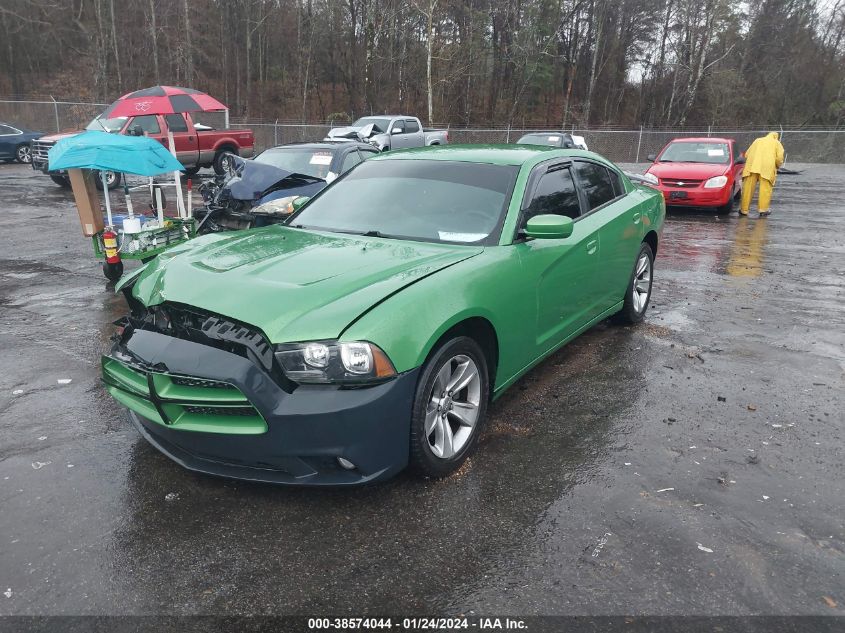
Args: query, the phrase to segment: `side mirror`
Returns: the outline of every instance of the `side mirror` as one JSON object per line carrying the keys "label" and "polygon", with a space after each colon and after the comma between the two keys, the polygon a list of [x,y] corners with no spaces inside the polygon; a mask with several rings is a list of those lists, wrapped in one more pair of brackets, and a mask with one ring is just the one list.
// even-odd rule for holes
{"label": "side mirror", "polygon": [[405,131],[401,128],[399,127],[395,127],[391,129],[391,134],[401,134]]}
{"label": "side mirror", "polygon": [[564,239],[568,237],[573,233],[574,223],[572,218],[565,216],[550,214],[544,214],[535,216],[529,219],[522,233],[526,236],[539,239]]}
{"label": "side mirror", "polygon": [[310,196],[301,196],[295,199],[294,199],[292,203],[293,211],[296,212],[310,200]]}
{"label": "side mirror", "polygon": [[144,135],[144,131],[141,125],[136,125],[132,127],[130,131],[131,135],[136,136],[142,136]]}
{"label": "side mirror", "polygon": [[656,154],[650,154],[647,156],[647,160],[650,162],[655,162],[657,158]]}
{"label": "side mirror", "polygon": [[735,161],[735,164],[744,164],[746,163],[746,159],[745,156],[741,156],[741,155],[737,157]]}

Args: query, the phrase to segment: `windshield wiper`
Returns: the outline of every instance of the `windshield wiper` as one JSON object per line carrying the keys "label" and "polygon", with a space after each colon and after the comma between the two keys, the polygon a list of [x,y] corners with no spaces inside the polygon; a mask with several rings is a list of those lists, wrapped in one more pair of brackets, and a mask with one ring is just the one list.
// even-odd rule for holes
{"label": "windshield wiper", "polygon": [[[313,230],[352,235],[355,235],[368,237],[391,238],[393,236],[382,233],[377,230],[359,231],[338,229],[321,227],[311,227]],[[299,224],[288,225],[300,229],[309,229],[305,225]]]}

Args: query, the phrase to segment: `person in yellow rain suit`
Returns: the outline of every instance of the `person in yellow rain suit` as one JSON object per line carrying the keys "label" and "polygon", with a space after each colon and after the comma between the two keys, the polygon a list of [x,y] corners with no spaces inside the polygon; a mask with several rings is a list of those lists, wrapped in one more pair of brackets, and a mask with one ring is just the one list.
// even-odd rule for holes
{"label": "person in yellow rain suit", "polygon": [[768,216],[772,192],[778,169],[784,162],[784,149],[779,140],[778,132],[773,132],[754,140],[746,153],[746,160],[742,174],[742,192],[740,213],[747,216],[754,192],[759,181],[759,190],[758,207],[760,216]]}

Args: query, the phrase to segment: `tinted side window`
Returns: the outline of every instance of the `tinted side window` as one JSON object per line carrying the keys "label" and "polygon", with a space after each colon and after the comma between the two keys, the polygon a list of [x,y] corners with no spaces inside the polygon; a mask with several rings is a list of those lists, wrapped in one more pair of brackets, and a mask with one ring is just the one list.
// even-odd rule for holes
{"label": "tinted side window", "polygon": [[406,120],[405,125],[406,123],[406,133],[412,133],[419,132],[420,128],[419,124],[414,120]]}
{"label": "tinted side window", "polygon": [[616,197],[613,186],[607,169],[603,166],[594,163],[578,162],[575,165],[581,187],[585,193],[589,207],[591,210],[611,200]]}
{"label": "tinted side window", "polygon": [[536,187],[529,205],[524,213],[524,221],[541,214],[553,214],[567,216],[574,219],[580,215],[580,207],[577,193],[570,170],[565,168],[547,172],[541,176]]}
{"label": "tinted side window", "polygon": [[4,125],[0,125],[0,135],[4,135],[15,134],[18,133],[10,127]]}
{"label": "tinted side window", "polygon": [[391,132],[395,129],[399,128],[401,131],[396,133],[405,133],[405,122],[402,120],[398,120],[393,122]]}
{"label": "tinted side window", "polygon": [[183,114],[175,114],[165,115],[165,121],[170,131],[175,133],[180,132],[187,132],[188,128]]}
{"label": "tinted side window", "polygon": [[362,162],[357,150],[348,153],[343,162],[341,169],[341,173],[344,173],[356,165]]}
{"label": "tinted side window", "polygon": [[612,181],[615,193],[617,197],[626,194],[622,179],[619,173],[612,169],[608,169],[608,172]]}
{"label": "tinted side window", "polygon": [[155,134],[160,133],[160,127],[157,120],[157,117],[153,115],[136,116],[129,127],[130,131],[139,125],[143,131],[148,133]]}

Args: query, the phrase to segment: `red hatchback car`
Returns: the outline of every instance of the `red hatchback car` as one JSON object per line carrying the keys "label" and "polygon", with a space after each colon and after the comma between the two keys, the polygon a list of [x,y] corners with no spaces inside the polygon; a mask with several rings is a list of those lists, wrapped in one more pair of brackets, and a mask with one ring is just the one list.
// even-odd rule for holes
{"label": "red hatchback car", "polygon": [[714,208],[721,213],[730,212],[736,199],[740,197],[742,166],[746,159],[740,155],[734,139],[706,137],[702,138],[681,138],[670,141],[659,154],[648,157],[653,163],[646,173],[656,176],[667,205],[703,208]]}

